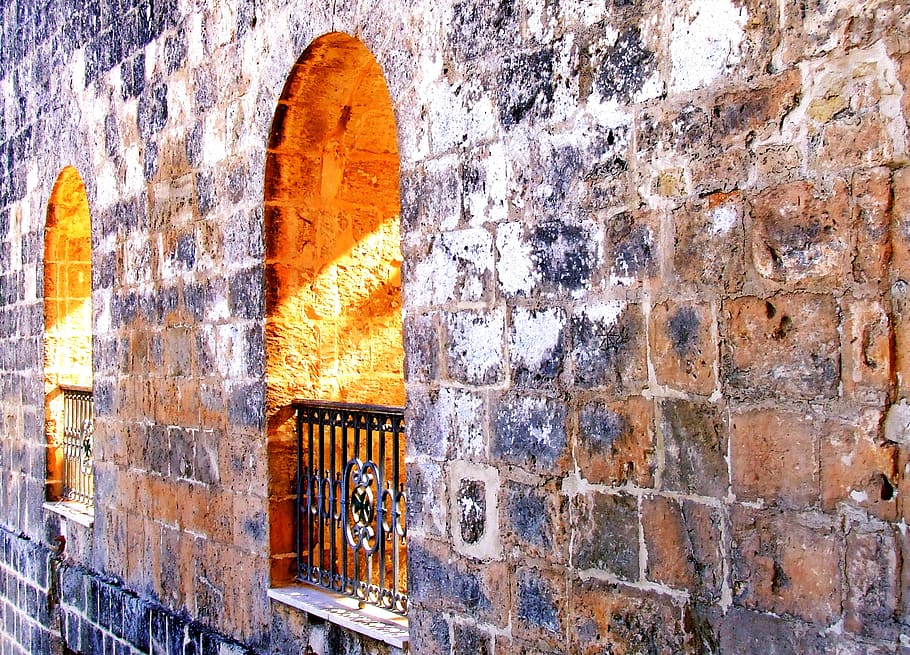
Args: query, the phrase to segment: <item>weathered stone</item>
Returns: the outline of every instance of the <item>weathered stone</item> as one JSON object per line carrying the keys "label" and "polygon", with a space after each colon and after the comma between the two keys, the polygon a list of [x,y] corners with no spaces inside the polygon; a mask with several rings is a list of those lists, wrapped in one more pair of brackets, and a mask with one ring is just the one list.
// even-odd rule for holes
{"label": "weathered stone", "polygon": [[559,635],[564,634],[566,623],[565,606],[557,601],[563,593],[564,583],[561,577],[548,572],[527,568],[518,570],[516,577],[515,600],[515,613],[518,620],[526,627],[535,632],[544,632]]}
{"label": "weathered stone", "polygon": [[727,348],[723,369],[724,378],[732,393],[754,397],[790,396],[807,399],[832,397],[836,394],[839,375],[838,319],[835,304],[830,296],[797,294],[773,296],[767,299],[745,296],[728,302],[724,305],[729,317],[726,329]]}
{"label": "weathered stone", "polygon": [[744,274],[744,237],[742,217],[742,197],[738,194],[715,193],[702,200],[692,201],[673,212],[675,231],[674,267],[679,277],[683,282],[710,288],[718,287],[731,292],[736,291],[741,287]]}
{"label": "weathered stone", "polygon": [[654,442],[653,403],[641,397],[633,397],[627,400],[609,403],[591,401],[578,408],[578,434],[575,446],[575,457],[580,474],[591,483],[618,486],[629,483],[644,487],[651,486],[656,466]]}
{"label": "weathered stone", "polygon": [[817,435],[819,428],[814,416],[806,411],[763,410],[737,411],[732,414],[731,433],[731,462],[733,491],[738,500],[763,502],[790,508],[804,508],[817,503],[819,482],[816,461],[818,450]]}
{"label": "weathered stone", "polygon": [[847,631],[865,636],[896,641],[898,628],[894,620],[897,609],[900,584],[898,572],[899,546],[891,529],[876,533],[856,525],[846,536],[846,570],[845,575],[846,589],[844,626]]}
{"label": "weathered stone", "polygon": [[635,498],[627,495],[612,495],[595,493],[584,496],[579,496],[573,509],[573,527],[576,532],[571,560],[577,568],[605,570],[629,580],[639,580],[639,561],[638,510]]}
{"label": "weathered stone", "polygon": [[517,386],[544,387],[552,383],[563,370],[565,351],[565,338],[564,329],[567,321],[563,312],[557,308],[535,310],[518,307],[512,310],[510,324],[509,352],[513,381]]}
{"label": "weathered stone", "polygon": [[830,521],[809,516],[804,519],[797,515],[735,507],[731,514],[733,548],[731,580],[735,602],[742,606],[763,611],[789,614],[817,624],[827,625],[840,611],[840,596],[842,583],[840,540]]}
{"label": "weathered stone", "polygon": [[560,401],[544,396],[517,395],[500,397],[493,425],[493,441],[491,445],[492,454],[505,462],[540,470],[551,474],[565,458],[567,445],[566,426],[566,409]]}
{"label": "weathered stone", "polygon": [[680,589],[687,589],[701,602],[716,602],[720,597],[723,580],[722,556],[725,546],[721,539],[721,523],[718,510],[688,501],[679,501],[655,496],[642,500],[642,522],[648,557],[646,575],[649,580]]}
{"label": "weathered stone", "polygon": [[500,310],[491,314],[476,312],[462,312],[448,315],[446,319],[447,351],[447,369],[450,376],[459,381],[471,384],[491,384],[500,380],[504,373],[503,353],[502,349],[504,326],[504,316]]}
{"label": "weathered stone", "polygon": [[650,337],[651,359],[659,383],[677,389],[708,395],[712,392],[716,384],[715,375],[717,357],[714,339],[714,321],[709,307],[693,303],[681,302],[666,302],[652,307],[650,315]]}
{"label": "weathered stone", "polygon": [[845,269],[853,255],[853,240],[849,193],[845,182],[837,180],[830,192],[821,192],[805,183],[794,183],[770,189],[754,197],[751,204],[751,214],[755,228],[752,241],[752,261],[758,273],[765,278],[796,288],[812,287],[820,284],[827,289],[842,282],[839,272]]}
{"label": "weathered stone", "polygon": [[571,318],[571,329],[576,382],[584,388],[601,387],[617,395],[633,394],[640,391],[646,380],[646,366],[645,357],[646,341],[645,328],[639,306],[616,301],[610,303],[584,306]]}
{"label": "weathered stone", "polygon": [[723,409],[714,404],[667,400],[660,404],[659,428],[662,432],[665,451],[665,466],[662,477],[662,487],[666,490],[718,497],[726,495],[729,482],[728,469],[726,459],[728,436],[728,429]]}

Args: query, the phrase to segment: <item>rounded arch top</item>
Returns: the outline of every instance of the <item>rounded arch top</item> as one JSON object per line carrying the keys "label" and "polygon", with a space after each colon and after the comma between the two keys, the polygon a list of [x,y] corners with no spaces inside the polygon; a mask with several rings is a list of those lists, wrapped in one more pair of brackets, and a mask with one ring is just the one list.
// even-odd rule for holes
{"label": "rounded arch top", "polygon": [[[90,238],[91,223],[88,198],[84,181],[78,170],[72,166],[66,166],[59,173],[52,189],[48,204],[45,229],[58,231],[63,237],[80,239]],[[46,249],[49,244],[46,239]]]}

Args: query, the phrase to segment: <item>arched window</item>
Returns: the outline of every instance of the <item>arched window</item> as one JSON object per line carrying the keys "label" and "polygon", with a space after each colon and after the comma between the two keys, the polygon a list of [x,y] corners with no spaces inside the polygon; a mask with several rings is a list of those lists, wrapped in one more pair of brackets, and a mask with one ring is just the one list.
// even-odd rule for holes
{"label": "arched window", "polygon": [[91,221],[84,183],[75,168],[67,167],[58,176],[48,205],[45,233],[44,270],[45,325],[44,334],[44,372],[46,401],[47,471],[47,500],[75,502],[87,510],[93,503],[92,303]]}
{"label": "arched window", "polygon": [[390,97],[379,65],[361,41],[337,32],[320,37],[303,53],[290,74],[273,119],[265,176],[267,414],[270,467],[270,514],[273,585],[297,579],[328,587],[403,613],[405,604],[403,421],[400,408],[404,403],[399,224],[399,166],[396,129]]}

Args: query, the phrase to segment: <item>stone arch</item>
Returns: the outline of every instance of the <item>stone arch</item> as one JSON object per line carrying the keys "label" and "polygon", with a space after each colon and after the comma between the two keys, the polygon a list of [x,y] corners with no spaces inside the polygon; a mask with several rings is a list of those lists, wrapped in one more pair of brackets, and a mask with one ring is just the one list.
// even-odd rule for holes
{"label": "stone arch", "polygon": [[265,328],[267,392],[266,414],[269,464],[269,500],[272,584],[287,582],[294,578],[295,437],[291,403],[295,398],[403,406],[404,394],[399,225],[399,159],[395,119],[383,72],[368,48],[360,40],[341,33],[330,33],[315,40],[299,58],[289,75],[275,112],[270,132],[264,184],[264,202],[266,319]]}
{"label": "stone arch", "polygon": [[44,303],[45,317],[43,338],[47,461],[47,481],[46,496],[48,500],[77,500],[90,504],[93,491],[89,452],[79,465],[86,468],[85,475],[78,475],[68,469],[81,454],[70,452],[72,446],[65,446],[63,428],[65,397],[69,391],[79,394],[76,411],[80,421],[91,420],[90,398],[93,381],[92,356],[92,267],[91,216],[84,182],[78,171],[72,166],[66,166],[60,173],[53,188],[47,209],[44,245]]}

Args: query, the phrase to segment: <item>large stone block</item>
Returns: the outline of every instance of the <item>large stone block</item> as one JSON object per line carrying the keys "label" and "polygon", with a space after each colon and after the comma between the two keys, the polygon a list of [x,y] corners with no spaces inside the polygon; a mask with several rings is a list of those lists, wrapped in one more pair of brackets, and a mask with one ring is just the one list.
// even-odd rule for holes
{"label": "large stone block", "polygon": [[726,340],[723,367],[724,383],[733,394],[750,398],[791,397],[806,399],[834,397],[837,393],[840,363],[837,308],[831,296],[808,294],[786,294],[763,299],[747,296],[728,301],[724,306],[728,321],[721,334]]}
{"label": "large stone block", "polygon": [[648,580],[679,589],[685,589],[701,602],[713,603],[720,599],[724,578],[722,555],[726,549],[722,539],[722,518],[718,509],[692,502],[655,496],[644,498],[642,502],[642,523],[647,554],[646,573]]}
{"label": "large stone block", "polygon": [[732,417],[731,432],[731,462],[733,491],[739,501],[760,501],[789,508],[802,508],[814,505],[818,499],[819,478],[816,463],[818,448],[817,436],[819,429],[818,421],[809,411],[765,410],[735,410]]}
{"label": "large stone block", "polygon": [[504,342],[505,318],[502,310],[494,310],[489,312],[465,311],[446,315],[446,336],[447,371],[450,377],[462,383],[477,385],[489,385],[500,381],[504,374]]}
{"label": "large stone block", "polygon": [[503,462],[530,468],[544,474],[556,474],[567,466],[566,408],[562,401],[545,396],[517,395],[504,395],[499,398],[493,420],[493,431],[491,447],[491,454]]}
{"label": "large stone block", "polygon": [[713,313],[710,307],[702,303],[679,301],[668,301],[652,307],[650,315],[650,353],[658,383],[676,389],[709,396],[714,389],[716,382],[717,351]]}
{"label": "large stone block", "polygon": [[735,506],[731,514],[733,550],[731,580],[735,601],[738,605],[767,612],[788,614],[816,624],[828,625],[840,614],[843,573],[840,565],[843,549],[835,523],[823,517],[785,513]]}
{"label": "large stone block", "polygon": [[719,288],[729,292],[738,290],[742,285],[745,268],[744,257],[743,200],[740,194],[713,193],[704,199],[690,201],[672,213],[675,230],[674,268],[680,280],[700,288]]}
{"label": "large stone block", "polygon": [[607,402],[592,400],[581,405],[577,410],[577,434],[574,451],[576,464],[582,477],[591,483],[618,486],[630,483],[642,487],[652,486],[656,464],[653,410],[653,402],[644,398],[636,396],[623,401]]}
{"label": "large stone block", "polygon": [[601,388],[615,395],[627,395],[640,392],[647,380],[645,327],[640,306],[619,301],[587,305],[577,310],[571,319],[572,351],[576,383],[583,388]]}
{"label": "large stone block", "polygon": [[640,578],[639,553],[639,527],[638,504],[633,496],[593,493],[575,498],[572,513],[572,525],[573,535],[572,564],[578,569],[597,569],[609,572],[627,580],[636,581]]}
{"label": "large stone block", "polygon": [[698,403],[681,400],[665,400],[660,405],[659,428],[662,432],[665,452],[665,461],[661,485],[664,490],[721,498],[727,495],[729,480],[726,458],[729,433],[724,408],[710,403]]}

